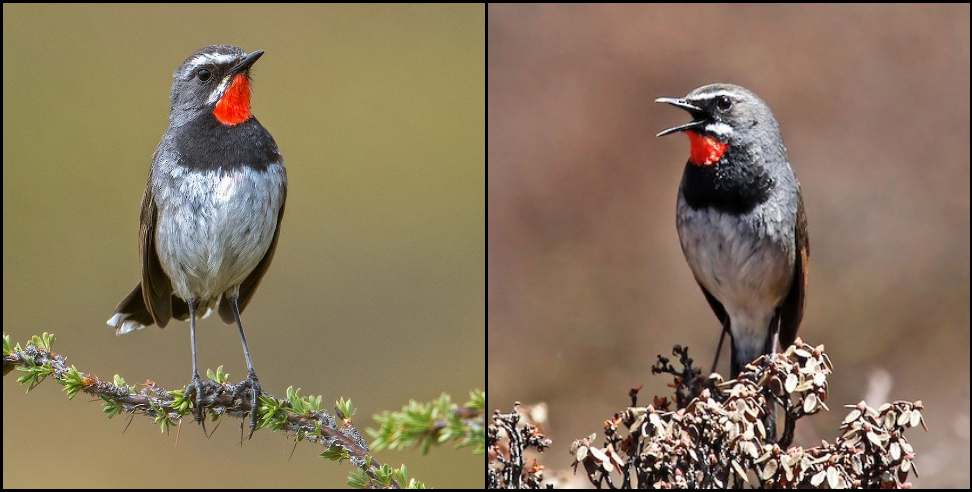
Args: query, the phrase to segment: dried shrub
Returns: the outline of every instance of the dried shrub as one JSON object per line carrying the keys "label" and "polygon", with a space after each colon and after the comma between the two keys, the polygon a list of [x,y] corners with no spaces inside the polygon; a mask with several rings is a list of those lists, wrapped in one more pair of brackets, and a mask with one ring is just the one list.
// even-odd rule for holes
{"label": "dried shrub", "polygon": [[527,449],[532,448],[542,453],[552,443],[539,430],[536,425],[526,421],[519,411],[520,403],[516,402],[511,413],[502,413],[498,410],[494,411],[490,424],[487,429],[487,439],[488,451],[487,486],[491,489],[509,488],[528,489],[552,488],[552,486],[544,484],[543,467],[534,460],[530,466],[526,466],[524,454]]}
{"label": "dried shrub", "polygon": [[[668,374],[673,378],[674,400],[656,395],[647,406],[638,406],[638,388],[630,390],[631,405],[603,422],[603,443],[596,434],[574,441],[570,448],[575,474],[580,467],[596,488],[851,488],[910,488],[909,475],[916,474],[913,449],[904,434],[910,427],[925,426],[922,402],[895,401],[874,409],[863,402],[845,407],[850,409],[832,443],[824,440],[816,447],[791,446],[797,420],[828,409],[828,378],[834,369],[822,345],[814,347],[799,339],[783,352],[758,358],[746,366],[736,379],[726,381],[717,373],[703,378],[684,347],[674,347],[675,363],[661,355],[651,371],[655,374]],[[533,447],[542,452],[551,443],[531,424],[523,423],[515,407],[511,414],[494,413],[487,437],[489,449],[488,484],[490,488],[544,488],[542,465],[524,466],[523,450]],[[780,410],[784,426],[778,440],[768,425]]]}
{"label": "dried shrub", "polygon": [[[735,380],[725,381],[717,374],[701,380],[699,371],[693,368],[686,349],[676,346],[673,352],[679,359],[680,370],[661,355],[652,372],[673,375],[677,406],[672,410],[670,400],[656,397],[649,406],[637,406],[637,390],[631,391],[632,405],[604,422],[604,446],[595,446],[596,434],[575,441],[571,447],[575,472],[579,464],[597,488],[740,488],[744,486],[774,488],[828,487],[833,488],[909,488],[908,477],[914,470],[914,451],[904,435],[906,429],[924,424],[921,401],[886,403],[876,410],[863,403],[846,406],[851,409],[841,425],[839,436],[831,443],[824,441],[814,448],[791,446],[796,420],[829,409],[825,402],[832,365],[822,346],[812,347],[799,339],[782,353],[760,357],[748,365]],[[774,442],[763,421],[776,403],[784,410],[784,430],[779,441]]]}

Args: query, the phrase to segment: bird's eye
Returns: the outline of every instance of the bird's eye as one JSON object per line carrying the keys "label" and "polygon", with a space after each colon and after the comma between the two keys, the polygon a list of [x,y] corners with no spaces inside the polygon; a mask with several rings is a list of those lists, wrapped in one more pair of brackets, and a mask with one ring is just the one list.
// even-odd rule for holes
{"label": "bird's eye", "polygon": [[731,109],[732,103],[731,99],[726,96],[718,96],[715,101],[717,108],[721,111],[727,111]]}
{"label": "bird's eye", "polygon": [[204,82],[210,79],[211,75],[211,72],[207,69],[200,69],[197,73],[197,78],[198,76],[199,80]]}

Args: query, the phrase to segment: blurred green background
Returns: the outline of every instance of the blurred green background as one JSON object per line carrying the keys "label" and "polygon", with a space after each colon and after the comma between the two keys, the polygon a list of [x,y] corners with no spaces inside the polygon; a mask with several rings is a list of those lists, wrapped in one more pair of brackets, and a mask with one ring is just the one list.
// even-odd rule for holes
{"label": "blurred green background", "polygon": [[[664,378],[649,375],[656,353],[668,354],[675,343],[689,346],[694,359],[708,370],[720,328],[685,262],[675,230],[675,201],[689,146],[684,136],[653,137],[659,130],[688,121],[687,113],[652,102],[658,96],[680,96],[706,83],[729,82],[747,86],[768,102],[780,124],[791,161],[801,182],[808,216],[811,258],[806,312],[799,334],[814,344],[824,343],[835,366],[829,401],[832,412],[799,421],[797,443],[814,445],[835,435],[846,403],[924,399],[929,430],[908,433],[917,453],[918,487],[969,487],[970,57],[969,5],[598,5],[490,6],[488,34],[488,309],[489,407],[508,409],[513,401],[549,404],[546,431],[555,443],[542,457],[548,475],[587,482],[583,473],[570,474],[570,442],[602,430],[602,421],[628,403],[627,389],[643,383],[642,402],[653,394],[671,394]],[[728,351],[724,348],[721,370],[728,368]]]}
{"label": "blurred green background", "polygon": [[[137,232],[139,203],[154,149],[166,127],[171,73],[189,53],[207,44],[226,43],[267,52],[254,69],[253,112],[274,136],[286,160],[290,182],[286,215],[274,263],[244,318],[263,390],[279,395],[291,384],[332,402],[343,394],[357,403],[357,427],[369,427],[373,413],[398,408],[412,398],[428,400],[445,391],[464,401],[470,389],[484,386],[485,206],[484,120],[485,8],[477,5],[375,6],[234,5],[206,6],[3,6],[3,327],[16,341],[46,330],[58,335],[56,348],[80,368],[108,378],[117,372],[133,383],[149,378],[169,388],[187,383],[190,375],[189,336],[184,322],[116,338],[104,322],[138,279]],[[342,487],[350,467],[323,462],[316,446],[302,443],[288,462],[292,442],[269,432],[259,432],[240,449],[237,421],[226,422],[210,441],[193,425],[184,425],[177,448],[174,435],[160,437],[158,427],[141,417],[122,435],[126,418],[104,419],[98,403],[67,401],[57,384],[45,383],[26,396],[11,374],[3,380],[3,487]],[[443,447],[424,457],[416,452],[378,452],[384,462],[408,464],[410,474],[434,487],[482,487],[483,457]],[[245,373],[236,330],[212,317],[199,325],[200,363],[204,368],[224,364],[235,381]]]}

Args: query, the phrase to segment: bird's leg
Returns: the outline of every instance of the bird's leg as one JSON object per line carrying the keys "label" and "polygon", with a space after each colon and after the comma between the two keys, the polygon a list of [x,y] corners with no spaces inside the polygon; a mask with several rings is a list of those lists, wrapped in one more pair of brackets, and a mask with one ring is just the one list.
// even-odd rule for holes
{"label": "bird's leg", "polygon": [[202,424],[205,432],[204,410],[205,392],[203,387],[203,383],[199,375],[197,360],[196,335],[195,327],[196,325],[196,318],[195,313],[197,306],[197,301],[193,299],[185,301],[187,302],[190,318],[191,353],[192,357],[192,381],[186,388],[185,393],[186,397],[193,400],[193,407],[194,417],[196,421]]}
{"label": "bird's leg", "polygon": [[766,441],[769,443],[778,443],[776,433],[775,404],[772,400],[767,403],[767,413],[763,419],[764,427],[766,431]]}
{"label": "bird's leg", "polygon": [[728,324],[727,320],[723,325],[723,327],[719,341],[710,373],[710,374],[715,372],[717,368],[718,363],[721,353],[723,343],[727,333],[729,331]]}
{"label": "bird's leg", "polygon": [[238,296],[228,300],[232,307],[235,320],[238,327],[248,371],[248,375],[242,386],[251,391],[250,408],[250,428],[249,439],[252,435],[256,428],[258,415],[259,401],[259,397],[261,394],[261,388],[254,369],[250,353],[241,320],[238,302]]}
{"label": "bird's leg", "polygon": [[[767,413],[763,418],[767,436],[767,442],[773,443],[777,442],[775,413],[776,405],[774,401],[767,392],[766,396],[768,400],[767,405]],[[764,345],[763,353],[769,358],[777,351],[778,341],[777,330],[774,322],[771,326],[770,332]]]}

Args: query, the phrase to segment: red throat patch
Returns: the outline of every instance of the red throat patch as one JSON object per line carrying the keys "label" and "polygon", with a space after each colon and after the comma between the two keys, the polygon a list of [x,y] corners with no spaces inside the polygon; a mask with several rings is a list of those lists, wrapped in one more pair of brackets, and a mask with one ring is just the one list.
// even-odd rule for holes
{"label": "red throat patch", "polygon": [[700,166],[707,166],[716,164],[722,157],[728,149],[729,145],[709,135],[702,135],[693,131],[685,131],[690,140],[691,147],[689,160],[692,164]]}
{"label": "red throat patch", "polygon": [[251,117],[250,104],[250,89],[249,80],[245,74],[240,73],[233,77],[230,87],[225,92],[213,110],[213,114],[218,121],[225,125],[236,125],[245,121]]}

